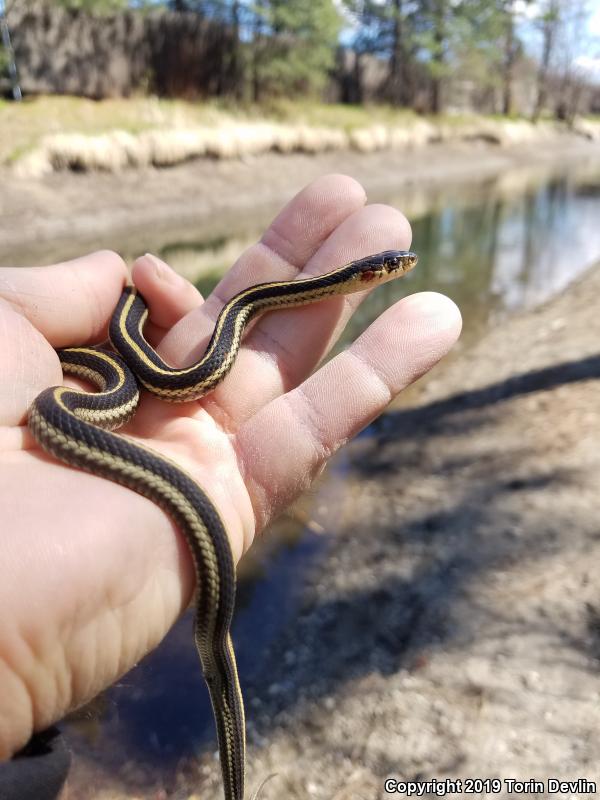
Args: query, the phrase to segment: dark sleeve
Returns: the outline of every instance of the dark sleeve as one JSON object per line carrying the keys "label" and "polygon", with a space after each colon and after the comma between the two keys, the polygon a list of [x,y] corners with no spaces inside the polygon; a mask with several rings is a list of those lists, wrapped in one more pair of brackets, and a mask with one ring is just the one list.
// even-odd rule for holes
{"label": "dark sleeve", "polygon": [[5,800],[56,800],[62,788],[68,773],[71,758],[63,737],[55,727],[34,735],[27,745],[7,762],[0,763],[0,799]]}

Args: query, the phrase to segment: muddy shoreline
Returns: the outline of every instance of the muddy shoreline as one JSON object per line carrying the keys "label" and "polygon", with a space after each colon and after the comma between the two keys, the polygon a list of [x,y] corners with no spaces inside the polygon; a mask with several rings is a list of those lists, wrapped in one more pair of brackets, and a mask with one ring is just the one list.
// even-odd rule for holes
{"label": "muddy shoreline", "polygon": [[[599,781],[600,597],[594,567],[600,554],[597,491],[600,475],[600,364],[597,348],[600,323],[591,299],[600,291],[600,264],[558,298],[537,310],[516,315],[439,373],[416,401],[393,408],[369,432],[350,445],[340,524],[305,590],[301,612],[271,649],[249,691],[249,769],[251,786],[273,770],[281,775],[264,788],[264,797],[383,800],[385,777],[414,780],[481,777],[512,779],[583,778]],[[201,773],[202,797],[219,798],[219,771],[205,758]]]}
{"label": "muddy shoreline", "polygon": [[[594,298],[600,293],[600,264],[559,297],[539,309],[515,315],[445,367],[411,405],[393,408],[349,449],[343,517],[326,556],[307,585],[302,613],[273,648],[251,693],[251,778],[277,770],[283,774],[278,786],[265,786],[264,798],[384,799],[384,778],[411,779],[490,777],[527,779],[578,778],[600,781],[600,594],[595,567],[600,557],[599,499],[600,471],[600,323]],[[505,785],[498,797],[509,797]]]}
{"label": "muddy shoreline", "polygon": [[522,166],[551,166],[598,156],[600,145],[567,135],[545,143],[499,147],[480,142],[432,145],[410,152],[382,151],[365,155],[343,151],[313,155],[293,154],[286,155],[266,154],[242,160],[222,161],[198,160],[167,169],[148,168],[117,173],[58,173],[37,179],[18,178],[8,169],[0,171],[0,265],[17,265],[51,262],[104,246],[129,255],[156,249],[167,234],[173,241],[202,240],[230,234],[231,230],[255,232],[281,205],[310,180],[326,172],[342,172],[355,176],[371,194],[438,183],[479,181]]}

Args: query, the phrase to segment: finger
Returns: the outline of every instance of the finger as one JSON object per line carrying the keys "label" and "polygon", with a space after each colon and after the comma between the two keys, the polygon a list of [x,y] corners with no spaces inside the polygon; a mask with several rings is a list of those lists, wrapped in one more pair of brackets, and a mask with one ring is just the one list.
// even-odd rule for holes
{"label": "finger", "polygon": [[384,410],[393,397],[428,370],[451,348],[460,333],[461,323],[460,312],[451,300],[435,293],[421,293],[401,300],[379,317],[349,349],[330,361],[296,389],[272,401],[241,427],[235,440],[255,512],[257,529],[262,529],[268,521],[311,483],[334,452]]}
{"label": "finger", "polygon": [[[62,383],[62,373],[58,356],[47,340],[21,312],[0,298],[0,426],[14,426],[24,422],[29,406],[35,397],[45,388]],[[0,449],[11,446],[9,440],[3,434],[0,438]]]}
{"label": "finger", "polygon": [[217,311],[232,296],[251,285],[270,280],[288,280],[297,276],[320,246],[341,222],[365,204],[366,196],[363,187],[352,178],[342,175],[326,175],[315,180],[295,196],[277,216],[266,231],[258,244],[248,249],[218,285],[206,302],[215,303]]}
{"label": "finger", "polygon": [[150,341],[155,341],[187,314],[202,305],[203,299],[199,291],[187,280],[178,274],[166,263],[157,257],[149,253],[136,259],[132,267],[132,278],[135,285],[142,295],[149,308],[149,314],[152,324],[145,332]]}
{"label": "finger", "polygon": [[62,374],[54,347],[100,341],[106,336],[107,323],[116,303],[125,281],[126,271],[123,261],[114,253],[103,251],[82,258],[48,267],[0,269],[0,425],[9,426],[22,423],[32,400],[47,386],[61,384]]}
{"label": "finger", "polygon": [[[216,406],[234,428],[253,415],[263,405],[302,382],[314,369],[328,352],[343,330],[353,312],[370,292],[364,292],[333,298],[297,309],[282,309],[262,317],[245,339],[230,376],[207,398],[206,404],[210,411]],[[335,229],[310,260],[301,277],[322,274],[353,260],[386,249],[405,249],[410,245],[411,233],[407,219],[398,211],[388,206],[370,205],[357,211],[348,217]]]}
{"label": "finger", "polygon": [[100,251],[71,261],[45,267],[0,269],[0,297],[7,301],[19,313],[25,317],[56,347],[97,342],[106,337],[108,321],[115,307],[127,277],[127,271],[123,260],[115,253],[108,251]]}
{"label": "finger", "polygon": [[316,180],[294,197],[273,222],[259,243],[249,248],[220,282],[201,308],[195,310],[170,331],[162,342],[161,353],[169,363],[183,366],[191,364],[201,357],[220,310],[231,297],[249,286],[269,280],[289,280],[294,278],[336,227],[345,219],[365,203],[365,194],[360,184],[347,176],[329,175]]}

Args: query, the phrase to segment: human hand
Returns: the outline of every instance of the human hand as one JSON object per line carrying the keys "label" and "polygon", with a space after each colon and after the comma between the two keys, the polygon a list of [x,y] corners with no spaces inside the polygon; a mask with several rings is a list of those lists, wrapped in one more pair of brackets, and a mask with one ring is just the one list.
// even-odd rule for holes
{"label": "human hand", "polygon": [[[0,501],[3,513],[0,571],[0,757],[8,757],[28,740],[32,732],[44,728],[109,685],[158,643],[191,599],[194,577],[187,548],[174,525],[155,504],[121,486],[59,464],[42,452],[25,428],[26,409],[43,388],[63,382],[55,348],[101,341],[127,276],[120,257],[105,251],[52,268],[0,270],[0,472]],[[453,344],[461,328],[457,307],[440,295],[425,293],[403,299],[388,310],[348,349],[311,375],[364,295],[335,298],[304,308],[278,311],[261,318],[248,334],[231,373],[208,398],[176,406],[146,396],[126,433],[177,461],[205,490],[220,510],[237,561],[257,533],[318,475],[329,457],[379,413],[398,392],[430,368]],[[144,256],[134,266],[134,280],[150,307],[150,336],[166,360],[176,365],[191,364],[202,352],[222,303],[244,287],[266,280],[317,274],[375,251],[409,246],[410,228],[400,213],[386,206],[364,206],[364,190],[350,178],[332,175],[312,183],[284,209],[261,240],[243,254],[205,303],[190,285],[156,260]]]}

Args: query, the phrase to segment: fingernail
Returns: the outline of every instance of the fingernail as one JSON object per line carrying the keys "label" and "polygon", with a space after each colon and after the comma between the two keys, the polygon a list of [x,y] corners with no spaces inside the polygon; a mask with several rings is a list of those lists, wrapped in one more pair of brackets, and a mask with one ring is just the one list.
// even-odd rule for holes
{"label": "fingernail", "polygon": [[145,253],[143,257],[145,259],[151,264],[157,277],[162,281],[169,284],[175,284],[179,282],[180,276],[170,268],[168,264],[157,257],[150,253]]}

